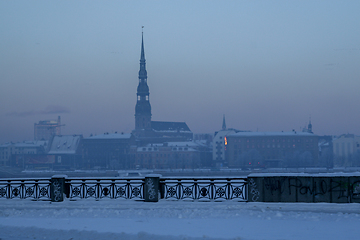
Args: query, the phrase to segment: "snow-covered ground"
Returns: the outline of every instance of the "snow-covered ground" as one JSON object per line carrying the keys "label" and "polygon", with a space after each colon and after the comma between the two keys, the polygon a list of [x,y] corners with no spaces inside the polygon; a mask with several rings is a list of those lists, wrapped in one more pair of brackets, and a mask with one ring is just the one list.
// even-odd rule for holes
{"label": "snow-covered ground", "polygon": [[317,239],[360,239],[359,227],[360,223],[360,204],[298,203],[250,203],[230,201],[218,202],[180,201],[171,201],[161,200],[156,203],[148,203],[132,200],[115,200],[109,199],[97,201],[92,199],[54,203],[42,201],[20,200],[11,200],[1,199],[0,204],[0,240],[15,239],[19,240],[38,239],[125,239],[137,240],[144,239],[148,240],[239,239],[246,240],[271,239]]}

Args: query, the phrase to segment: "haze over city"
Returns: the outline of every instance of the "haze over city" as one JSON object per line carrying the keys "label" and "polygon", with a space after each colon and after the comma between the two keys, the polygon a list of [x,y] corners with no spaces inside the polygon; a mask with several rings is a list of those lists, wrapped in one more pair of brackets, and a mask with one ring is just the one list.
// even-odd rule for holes
{"label": "haze over city", "polygon": [[223,114],[225,114],[228,127],[253,131],[285,131],[298,130],[306,124],[311,116],[314,133],[319,135],[360,134],[360,113],[358,109],[360,82],[360,2],[318,1],[185,1],[178,2],[158,1],[103,1],[99,2],[79,1],[0,1],[0,77],[1,81],[0,96],[0,142],[33,140],[34,124],[41,120],[56,119],[59,115],[66,126],[62,127],[62,134],[101,134],[105,132],[131,132],[134,128],[134,119],[142,30],[144,34],[145,53],[153,120],[174,121],[185,121],[194,133],[212,133],[221,128]]}

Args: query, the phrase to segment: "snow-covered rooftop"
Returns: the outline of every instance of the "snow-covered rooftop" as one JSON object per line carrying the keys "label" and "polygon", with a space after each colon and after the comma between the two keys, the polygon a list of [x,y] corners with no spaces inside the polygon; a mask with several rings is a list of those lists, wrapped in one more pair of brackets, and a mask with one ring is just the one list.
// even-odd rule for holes
{"label": "snow-covered rooftop", "polygon": [[78,135],[62,135],[60,136],[54,136],[50,149],[48,153],[49,154],[75,154],[79,145],[82,136]]}
{"label": "snow-covered rooftop", "polygon": [[131,134],[121,133],[103,133],[105,134],[91,136],[87,138],[84,139],[127,139],[131,138]]}
{"label": "snow-covered rooftop", "polygon": [[[196,147],[202,146],[204,145],[200,142],[188,141],[186,142],[169,142],[163,143],[147,144],[146,146],[138,147],[137,150],[140,151],[155,151],[155,148],[163,147],[167,147],[176,148],[176,150],[185,150],[186,147],[186,151],[196,151]],[[181,148],[183,149],[178,149]]]}
{"label": "snow-covered rooftop", "polygon": [[268,136],[318,136],[311,133],[305,132],[300,132],[293,131],[289,132],[240,132],[228,135],[230,138],[230,136],[241,137],[249,137]]}
{"label": "snow-covered rooftop", "polygon": [[25,142],[9,143],[1,144],[0,147],[10,147],[8,146],[19,147],[26,148],[37,147],[46,146],[48,142],[46,141],[23,141]]}
{"label": "snow-covered rooftop", "polygon": [[151,121],[151,125],[152,129],[156,132],[187,132],[191,133],[191,131],[185,122],[174,122],[156,121]]}

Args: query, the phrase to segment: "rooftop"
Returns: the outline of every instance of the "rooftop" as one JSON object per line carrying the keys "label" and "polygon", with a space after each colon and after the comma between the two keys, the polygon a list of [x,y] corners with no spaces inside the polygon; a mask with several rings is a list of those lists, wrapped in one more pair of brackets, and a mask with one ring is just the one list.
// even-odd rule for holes
{"label": "rooftop", "polygon": [[77,150],[79,144],[82,137],[81,135],[63,135],[59,136],[54,136],[50,149],[48,153],[49,154],[75,154]]}
{"label": "rooftop", "polygon": [[105,134],[91,136],[87,138],[84,139],[127,139],[131,138],[131,134],[119,133],[103,133]]}
{"label": "rooftop", "polygon": [[300,132],[293,131],[289,132],[240,132],[228,135],[228,136],[241,137],[251,137],[268,136],[318,136],[316,135],[311,133],[305,132]]}
{"label": "rooftop", "polygon": [[151,126],[154,131],[165,131],[178,132],[176,131],[183,132],[191,132],[191,131],[185,122],[173,122],[155,121],[151,121]]}

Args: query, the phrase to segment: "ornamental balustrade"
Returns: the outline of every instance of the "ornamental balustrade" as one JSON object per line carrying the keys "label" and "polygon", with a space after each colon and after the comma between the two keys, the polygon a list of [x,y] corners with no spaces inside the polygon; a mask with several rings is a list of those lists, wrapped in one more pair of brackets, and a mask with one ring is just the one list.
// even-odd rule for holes
{"label": "ornamental balustrade", "polygon": [[50,200],[51,179],[10,179],[6,180],[0,180],[0,198],[15,199],[23,199],[46,200]]}
{"label": "ornamental balustrade", "polygon": [[162,188],[162,198],[169,199],[175,199],[180,200],[180,199],[203,200],[229,200],[236,199],[242,201],[247,201],[246,185],[246,178],[161,178],[160,181],[160,185]]}
{"label": "ornamental balustrade", "polygon": [[40,200],[63,201],[64,196],[70,200],[85,199],[130,199],[150,201],[157,201],[159,197],[163,199],[186,200],[230,200],[247,201],[247,178],[241,178],[170,178],[156,177],[134,178],[69,178],[65,176],[55,176],[50,179],[0,179],[0,198],[11,199],[27,199]]}
{"label": "ornamental balustrade", "polygon": [[83,178],[79,179],[65,179],[66,194],[67,198],[74,200],[77,199],[85,199],[89,198],[100,199],[106,198],[113,199],[123,198],[124,199],[144,199],[144,195],[143,191],[144,185],[144,178],[118,179],[104,179],[106,178],[96,179]]}

